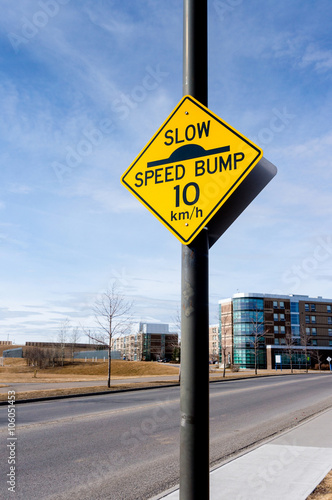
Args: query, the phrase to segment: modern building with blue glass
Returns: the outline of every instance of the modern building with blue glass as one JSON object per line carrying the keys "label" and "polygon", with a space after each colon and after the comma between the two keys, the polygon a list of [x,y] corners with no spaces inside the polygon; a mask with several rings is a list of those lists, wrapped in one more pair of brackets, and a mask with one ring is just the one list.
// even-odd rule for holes
{"label": "modern building with blue glass", "polygon": [[327,299],[320,297],[313,298],[305,295],[277,295],[257,293],[237,293],[233,297],[219,301],[219,328],[220,362],[231,359],[233,365],[243,368],[253,368],[256,362],[257,368],[274,368],[276,359],[285,367],[291,366],[302,368],[308,365],[312,366],[316,364],[327,363],[326,358],[332,357],[332,299]]}

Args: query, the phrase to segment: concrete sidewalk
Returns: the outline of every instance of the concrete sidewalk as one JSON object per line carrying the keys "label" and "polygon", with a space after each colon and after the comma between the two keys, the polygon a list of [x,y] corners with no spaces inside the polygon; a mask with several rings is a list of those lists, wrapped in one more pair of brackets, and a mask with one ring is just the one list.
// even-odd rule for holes
{"label": "concrete sidewalk", "polygon": [[[305,500],[332,468],[332,409],[329,409],[303,423],[291,430],[224,465],[213,470],[210,474],[210,500],[224,500],[228,498],[234,500]],[[178,490],[155,497],[167,500],[179,500],[179,490]]]}

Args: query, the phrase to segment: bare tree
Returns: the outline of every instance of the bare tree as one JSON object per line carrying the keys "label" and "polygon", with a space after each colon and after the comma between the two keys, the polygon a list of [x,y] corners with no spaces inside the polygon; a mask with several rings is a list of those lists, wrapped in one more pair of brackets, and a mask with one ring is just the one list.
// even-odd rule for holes
{"label": "bare tree", "polygon": [[290,363],[291,373],[293,373],[293,357],[294,349],[296,346],[296,342],[294,338],[291,333],[286,333],[285,338],[286,351],[288,355]]}
{"label": "bare tree", "polygon": [[71,356],[73,360],[74,358],[75,345],[77,344],[80,337],[80,332],[78,327],[74,327],[76,328],[72,328],[72,330],[70,334],[69,339],[71,346]]}
{"label": "bare tree", "polygon": [[321,366],[323,358],[323,354],[317,349],[314,349],[310,351],[310,353],[315,360],[316,360],[318,365],[319,371],[321,371]]}
{"label": "bare tree", "polygon": [[36,375],[37,368],[41,369],[49,367],[52,363],[53,368],[57,360],[56,353],[55,349],[50,348],[46,349],[41,347],[32,346],[26,348],[25,352],[25,356],[28,367],[29,366],[33,365],[36,369],[35,373]]}
{"label": "bare tree", "polygon": [[69,326],[70,322],[68,318],[64,320],[60,327],[60,328],[57,339],[59,345],[60,351],[61,362],[62,366],[64,365],[65,351],[66,343],[68,338],[68,334]]}
{"label": "bare tree", "polygon": [[[181,313],[179,309],[177,307],[176,315],[173,321],[174,321],[176,328],[179,333],[178,334],[178,345],[174,346],[174,350],[173,352],[174,357],[178,356],[179,358],[179,378],[178,380],[180,384],[181,380]],[[177,353],[175,355],[174,352],[175,352]]]}
{"label": "bare tree", "polygon": [[251,333],[249,339],[249,341],[252,345],[254,349],[255,374],[256,376],[257,374],[258,357],[260,349],[262,342],[265,338],[265,335],[267,332],[264,327],[264,312],[257,309],[253,312],[253,316],[251,319]]}
{"label": "bare tree", "polygon": [[220,346],[222,358],[223,366],[223,378],[226,374],[226,366],[228,362],[228,358],[231,354],[232,336],[232,325],[231,320],[232,316],[231,314],[223,315],[221,323],[221,339]]}
{"label": "bare tree", "polygon": [[35,346],[31,346],[26,348],[25,353],[26,362],[28,366],[32,366],[40,368],[42,367],[43,350],[40,348]]}
{"label": "bare tree", "polygon": [[107,348],[108,352],[108,380],[107,385],[110,389],[111,371],[111,352],[114,338],[125,333],[129,330],[131,323],[131,316],[133,305],[133,303],[126,300],[124,296],[119,293],[118,286],[115,281],[109,290],[108,288],[96,302],[93,310],[98,327],[98,331],[94,333],[87,333],[88,337]]}
{"label": "bare tree", "polygon": [[179,343],[174,342],[172,345],[173,349],[172,357],[172,361],[181,363],[180,362],[181,358],[181,347]]}
{"label": "bare tree", "polygon": [[300,329],[300,341],[301,345],[305,348],[303,350],[305,355],[306,373],[308,373],[308,360],[309,348],[311,341],[311,336],[301,324]]}

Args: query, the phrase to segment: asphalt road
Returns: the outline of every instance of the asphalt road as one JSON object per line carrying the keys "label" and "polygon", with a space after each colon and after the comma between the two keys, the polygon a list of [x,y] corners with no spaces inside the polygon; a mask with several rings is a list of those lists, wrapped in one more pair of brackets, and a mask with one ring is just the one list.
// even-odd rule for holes
{"label": "asphalt road", "polygon": [[[8,451],[7,406],[0,407],[0,436],[1,464],[0,499],[66,499],[95,500],[99,499],[128,500],[147,499],[178,483],[179,465],[179,387],[174,387],[83,398],[16,405],[16,497],[7,490]],[[219,463],[236,452],[294,425],[302,419],[332,405],[332,376],[328,374],[299,375],[219,382],[210,384],[210,438],[211,464]]]}

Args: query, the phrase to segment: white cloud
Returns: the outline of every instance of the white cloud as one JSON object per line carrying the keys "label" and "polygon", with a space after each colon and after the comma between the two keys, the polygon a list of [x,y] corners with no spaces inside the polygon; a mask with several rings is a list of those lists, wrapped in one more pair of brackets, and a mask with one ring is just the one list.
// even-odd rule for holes
{"label": "white cloud", "polygon": [[10,193],[17,194],[30,194],[33,190],[32,186],[22,185],[15,183],[11,183],[8,190]]}
{"label": "white cloud", "polygon": [[312,65],[316,71],[320,72],[324,72],[328,71],[332,69],[332,50],[326,50],[322,49],[316,44],[310,44],[306,49],[301,61],[301,67],[307,67]]}

